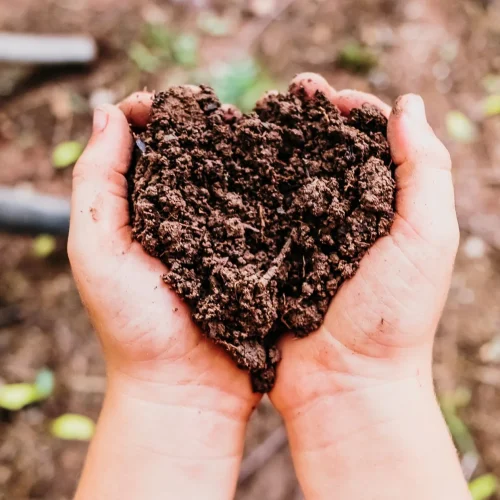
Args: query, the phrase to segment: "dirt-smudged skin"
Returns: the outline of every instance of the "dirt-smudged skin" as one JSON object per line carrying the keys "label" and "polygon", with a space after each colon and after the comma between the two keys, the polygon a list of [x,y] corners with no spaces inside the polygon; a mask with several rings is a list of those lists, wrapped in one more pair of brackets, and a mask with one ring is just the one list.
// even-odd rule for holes
{"label": "dirt-smudged skin", "polygon": [[228,351],[240,367],[250,371],[254,390],[265,393],[272,388],[280,356],[276,344],[281,335],[289,331],[304,337],[320,326],[331,300],[343,282],[354,275],[362,257],[378,238],[388,234],[394,217],[395,185],[386,133],[387,121],[375,108],[366,106],[345,117],[321,94],[307,101],[301,93],[271,96],[251,114],[239,117],[226,114],[213,91],[205,86],[197,95],[190,89],[177,87],[156,95],[148,128],[140,137],[146,147],[132,170],[131,191],[134,236],[150,254],[162,260],[170,270],[163,279],[192,307],[193,317],[205,335]]}

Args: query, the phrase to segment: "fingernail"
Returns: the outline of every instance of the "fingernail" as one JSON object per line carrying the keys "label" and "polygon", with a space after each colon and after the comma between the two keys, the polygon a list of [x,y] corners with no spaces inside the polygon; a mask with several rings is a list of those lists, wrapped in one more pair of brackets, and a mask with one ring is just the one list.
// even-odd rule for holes
{"label": "fingernail", "polygon": [[93,131],[96,132],[102,132],[106,128],[108,121],[108,113],[102,109],[97,107],[94,111],[93,122]]}

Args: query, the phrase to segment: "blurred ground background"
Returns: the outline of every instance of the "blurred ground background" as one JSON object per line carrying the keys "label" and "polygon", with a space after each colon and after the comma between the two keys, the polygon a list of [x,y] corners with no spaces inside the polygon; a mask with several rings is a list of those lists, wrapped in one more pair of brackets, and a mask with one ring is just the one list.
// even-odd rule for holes
{"label": "blurred ground background", "polygon": [[[449,425],[462,454],[464,470],[469,479],[489,472],[500,476],[500,101],[500,0],[481,0],[183,0],[44,0],[0,0],[0,29],[18,32],[91,34],[99,44],[99,57],[90,67],[41,68],[0,64],[0,184],[66,195],[70,193],[71,168],[55,169],[52,156],[55,147],[67,141],[85,142],[89,134],[92,107],[104,102],[116,102],[137,89],[161,90],[174,83],[208,82],[214,85],[222,98],[248,109],[266,88],[286,88],[286,82],[299,71],[321,71],[335,87],[364,89],[391,101],[401,93],[418,92],[426,99],[429,119],[452,152],[462,240],[448,303],[439,331],[435,357],[435,379]],[[101,354],[73,284],[66,257],[64,238],[40,245],[40,239],[0,235],[0,383],[31,382],[44,366],[55,374],[55,392],[45,401],[16,412],[0,412],[0,500],[70,500],[85,456],[87,443],[60,440],[49,433],[50,420],[66,412],[98,418],[105,381]],[[283,437],[280,420],[265,401],[252,419],[246,454],[260,450],[244,463],[246,476],[238,491],[237,499],[296,500],[301,498]],[[269,454],[268,462],[254,459]]]}

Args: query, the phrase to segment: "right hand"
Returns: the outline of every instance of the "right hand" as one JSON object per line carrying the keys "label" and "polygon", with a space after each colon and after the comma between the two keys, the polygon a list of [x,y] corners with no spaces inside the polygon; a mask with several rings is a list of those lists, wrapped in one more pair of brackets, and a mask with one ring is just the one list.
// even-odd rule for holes
{"label": "right hand", "polygon": [[[422,99],[414,94],[399,97],[392,109],[374,96],[354,91],[335,92],[321,76],[305,73],[294,80],[295,88],[303,86],[310,97],[319,89],[346,114],[365,103],[376,105],[388,118],[388,138],[396,170],[396,216],[389,235],[378,240],[361,261],[360,268],[352,279],[344,283],[331,303],[323,324],[320,329],[304,339],[284,338],[281,343],[282,361],[278,367],[276,384],[270,396],[286,423],[298,476],[307,498],[330,498],[328,491],[334,491],[339,498],[366,499],[367,484],[372,483],[370,498],[377,499],[401,498],[405,491],[391,476],[401,470],[408,480],[428,483],[428,490],[415,488],[412,498],[467,498],[456,455],[441,417],[434,393],[431,368],[434,336],[447,297],[459,238],[449,153],[428,124]],[[416,465],[411,456],[424,460],[426,447],[435,445],[442,448],[436,455],[442,458],[442,471],[449,470],[454,482],[435,487],[432,476],[436,467]],[[425,430],[415,430],[423,418]]]}
{"label": "right hand", "polygon": [[309,95],[319,88],[346,114],[366,102],[376,105],[388,119],[388,138],[396,170],[397,195],[395,220],[389,235],[378,240],[365,256],[355,276],[344,284],[334,298],[320,330],[303,340],[283,339],[283,360],[278,368],[277,383],[271,399],[285,416],[296,414],[301,409],[331,395],[410,378],[430,377],[431,357],[435,331],[446,300],[459,239],[449,153],[433,132],[427,121],[423,100],[414,94],[400,97],[392,109],[374,96],[353,91],[336,92],[318,75],[305,74],[297,77],[294,83],[304,87]]}

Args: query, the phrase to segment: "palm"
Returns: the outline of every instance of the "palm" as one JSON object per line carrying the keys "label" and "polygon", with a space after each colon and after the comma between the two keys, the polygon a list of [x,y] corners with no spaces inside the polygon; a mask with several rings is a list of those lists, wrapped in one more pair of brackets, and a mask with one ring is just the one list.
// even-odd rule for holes
{"label": "palm", "polygon": [[[451,266],[440,267],[436,264],[441,255],[430,247],[426,246],[402,218],[397,216],[390,235],[378,241],[364,258],[356,275],[343,285],[331,304],[322,327],[306,339],[298,340],[288,337],[282,344],[283,360],[280,366],[274,396],[300,405],[303,400],[311,398],[311,392],[351,390],[377,381],[384,377],[384,365],[394,366],[399,360],[404,368],[400,375],[409,374],[414,367],[404,359],[408,348],[420,349],[424,352],[432,346],[432,333],[436,328],[451,273]],[[420,250],[413,255],[408,252],[412,246]]]}
{"label": "palm", "polygon": [[[355,276],[343,285],[333,300],[321,328],[303,341],[286,337],[282,343],[283,359],[278,369],[277,383],[271,397],[282,412],[303,407],[323,396],[345,391],[361,390],[371,385],[400,378],[415,377],[423,363],[428,363],[431,358],[434,334],[447,296],[458,239],[458,233],[448,153],[427,124],[423,102],[409,96],[398,102],[392,114],[390,108],[372,96],[351,91],[336,94],[320,76],[313,78],[314,87],[329,95],[344,113],[367,101],[380,107],[389,118],[388,135],[396,171],[397,196],[396,201],[397,213],[390,235],[377,241],[365,256]],[[307,77],[304,86],[312,85]]]}
{"label": "palm", "polygon": [[192,321],[188,307],[161,279],[166,270],[162,263],[146,254],[138,242],[133,242],[129,249],[116,264],[116,268],[107,269],[99,279],[101,285],[92,289],[98,291],[85,300],[91,316],[101,335],[102,344],[121,358],[120,363],[128,376],[155,382],[166,380],[207,387],[237,396],[253,403],[256,398],[251,391],[248,375],[238,369],[225,353],[206,339]]}

